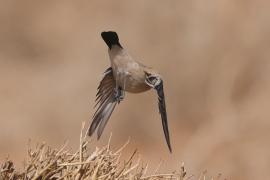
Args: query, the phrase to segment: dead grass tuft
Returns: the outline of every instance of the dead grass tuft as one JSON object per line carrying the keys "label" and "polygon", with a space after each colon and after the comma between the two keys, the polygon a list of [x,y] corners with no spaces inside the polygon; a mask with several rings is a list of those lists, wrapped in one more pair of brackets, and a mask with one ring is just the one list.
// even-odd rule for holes
{"label": "dead grass tuft", "polygon": [[[0,180],[48,180],[46,179],[55,180],[79,180],[84,179],[99,180],[97,179],[104,180],[116,179],[123,180],[127,179],[134,180],[148,180],[171,179],[184,180],[193,179],[193,176],[187,176],[184,164],[182,164],[179,171],[167,174],[158,174],[158,169],[151,175],[147,175],[147,165],[143,166],[140,162],[140,158],[134,159],[137,153],[136,149],[129,158],[125,162],[120,162],[121,153],[127,145],[129,141],[116,151],[111,150],[110,145],[110,138],[107,145],[101,148],[96,148],[93,152],[89,153],[87,150],[87,144],[90,142],[86,140],[86,136],[83,137],[83,129],[82,127],[79,149],[74,153],[72,153],[66,148],[68,143],[66,143],[59,149],[53,149],[44,143],[38,144],[33,148],[29,144],[28,154],[23,171],[21,172],[16,171],[13,161],[7,160],[0,166]],[[205,173],[202,173],[198,180],[202,180],[206,179]],[[216,179],[220,179],[219,175]]]}

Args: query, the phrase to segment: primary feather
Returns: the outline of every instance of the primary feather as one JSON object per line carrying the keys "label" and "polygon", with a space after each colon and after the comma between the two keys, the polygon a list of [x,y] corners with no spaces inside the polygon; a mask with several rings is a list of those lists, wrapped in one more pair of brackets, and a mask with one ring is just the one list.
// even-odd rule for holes
{"label": "primary feather", "polygon": [[115,92],[114,94],[115,86],[115,81],[113,75],[112,68],[110,67],[104,72],[104,76],[98,87],[98,91],[96,95],[96,103],[95,107],[97,106],[96,112],[94,113],[93,120],[90,127],[88,131],[88,135],[91,136],[95,131],[98,127],[98,137],[99,139],[101,135],[113,111],[118,101],[115,97]]}

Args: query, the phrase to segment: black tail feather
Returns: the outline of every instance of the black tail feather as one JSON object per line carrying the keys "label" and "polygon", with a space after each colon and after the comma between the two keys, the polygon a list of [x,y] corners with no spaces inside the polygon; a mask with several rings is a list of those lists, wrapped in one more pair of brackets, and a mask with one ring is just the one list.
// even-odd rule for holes
{"label": "black tail feather", "polygon": [[111,49],[113,45],[117,45],[122,48],[121,44],[119,43],[119,39],[117,33],[113,31],[108,31],[106,32],[102,32],[101,35],[103,39],[109,48]]}

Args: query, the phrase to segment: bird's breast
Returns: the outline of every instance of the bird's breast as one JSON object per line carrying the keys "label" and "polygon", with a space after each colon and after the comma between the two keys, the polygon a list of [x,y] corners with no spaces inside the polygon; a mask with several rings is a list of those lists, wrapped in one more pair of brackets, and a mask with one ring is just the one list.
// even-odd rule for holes
{"label": "bird's breast", "polygon": [[136,72],[134,74],[134,72],[132,73],[131,71],[131,73],[127,75],[127,78],[125,86],[125,90],[132,93],[138,93],[146,91],[150,89],[150,85],[149,87],[145,82],[145,78],[144,74],[140,74]]}
{"label": "bird's breast", "polygon": [[113,67],[114,71],[114,75],[116,80],[119,85],[120,86],[127,91],[133,93],[138,93],[146,91],[150,89],[150,88],[145,82],[145,78],[146,76],[144,72],[137,63],[127,63],[121,66],[115,66]]}

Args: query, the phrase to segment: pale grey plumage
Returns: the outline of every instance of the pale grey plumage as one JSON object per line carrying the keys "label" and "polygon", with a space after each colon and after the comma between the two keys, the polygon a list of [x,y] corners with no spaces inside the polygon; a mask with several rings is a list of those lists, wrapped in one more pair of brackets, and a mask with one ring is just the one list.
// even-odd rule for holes
{"label": "pale grey plumage", "polygon": [[171,147],[168,126],[166,109],[164,92],[163,87],[163,82],[161,76],[154,70],[134,60],[124,48],[120,45],[118,37],[115,32],[110,31],[108,32],[103,32],[101,35],[104,40],[109,48],[109,54],[111,63],[111,67],[106,70],[103,78],[98,87],[98,91],[96,97],[96,104],[97,108],[95,113],[90,128],[89,126],[88,135],[91,136],[98,127],[97,134],[99,139],[114,109],[117,103],[124,99],[125,91],[133,93],[138,93],[146,91],[152,88],[156,90],[158,95],[158,101],[159,111],[161,115],[163,129],[165,137],[168,147],[171,153]]}

